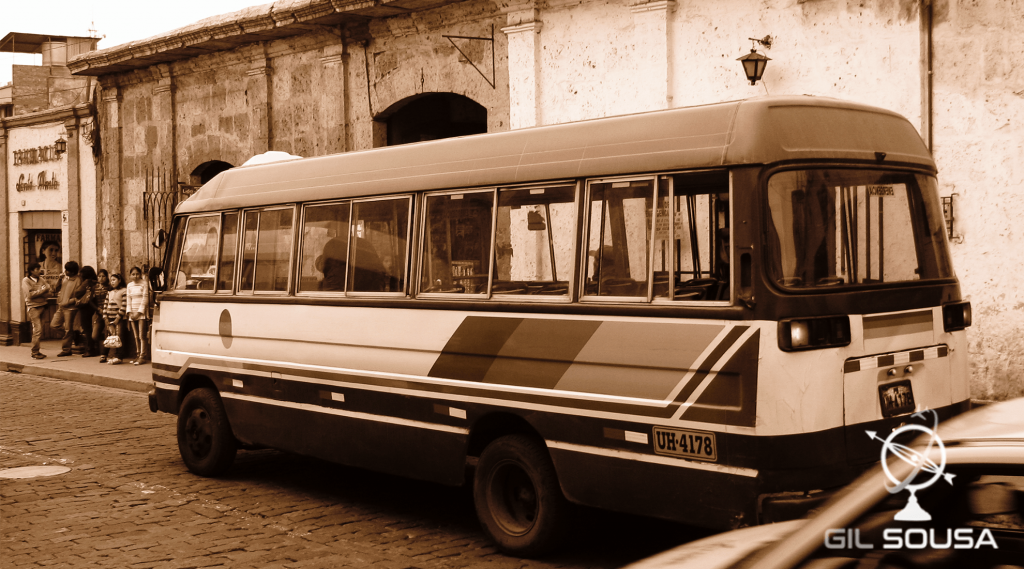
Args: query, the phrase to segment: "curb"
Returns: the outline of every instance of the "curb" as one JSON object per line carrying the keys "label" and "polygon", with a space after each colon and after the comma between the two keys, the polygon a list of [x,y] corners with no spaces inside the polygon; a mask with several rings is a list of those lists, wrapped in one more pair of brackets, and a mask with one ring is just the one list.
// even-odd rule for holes
{"label": "curb", "polygon": [[6,371],[14,373],[23,373],[64,380],[143,393],[148,393],[151,384],[130,380],[103,376],[79,372],[62,370],[33,365],[28,365],[9,362],[0,362],[0,371]]}

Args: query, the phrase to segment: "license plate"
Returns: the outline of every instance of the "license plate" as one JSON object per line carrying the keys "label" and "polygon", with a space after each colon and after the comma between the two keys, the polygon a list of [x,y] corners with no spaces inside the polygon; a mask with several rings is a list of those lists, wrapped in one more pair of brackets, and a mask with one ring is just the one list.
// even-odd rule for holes
{"label": "license plate", "polygon": [[884,384],[879,386],[879,393],[882,415],[888,417],[913,412],[916,408],[910,379],[892,383]]}
{"label": "license plate", "polygon": [[707,461],[717,461],[717,447],[714,433],[701,431],[654,427],[654,449],[657,454]]}

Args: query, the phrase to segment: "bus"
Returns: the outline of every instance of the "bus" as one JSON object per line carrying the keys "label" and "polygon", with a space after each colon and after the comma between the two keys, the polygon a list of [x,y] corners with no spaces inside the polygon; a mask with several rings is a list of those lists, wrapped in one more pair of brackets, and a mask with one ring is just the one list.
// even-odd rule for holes
{"label": "bus", "polygon": [[238,449],[271,448],[352,466],[450,485],[470,484],[481,525],[502,551],[519,556],[539,556],[556,543],[576,504],[718,528],[732,528],[798,516],[879,460],[879,449],[864,431],[888,433],[926,407],[947,418],[969,408],[966,331],[972,317],[951,264],[934,160],[914,127],[896,112],[832,99],[805,96],[758,98],[234,168],[220,174],[176,207],[166,260],[167,283],[154,318],[152,410],[177,414],[177,441],[184,464],[197,475],[216,476],[230,467]]}

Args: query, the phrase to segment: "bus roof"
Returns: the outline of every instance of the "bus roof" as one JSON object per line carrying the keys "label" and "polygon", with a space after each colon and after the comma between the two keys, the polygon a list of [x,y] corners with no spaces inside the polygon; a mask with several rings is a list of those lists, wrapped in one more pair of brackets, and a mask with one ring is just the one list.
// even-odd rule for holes
{"label": "bus roof", "polygon": [[470,136],[230,169],[220,174],[177,207],[179,213],[427,190],[519,184],[540,181],[751,164],[768,164],[791,160],[877,160],[877,153],[885,153],[885,162],[911,163],[935,171],[934,160],[915,128],[903,116],[888,110],[834,99],[804,96],[758,98]]}

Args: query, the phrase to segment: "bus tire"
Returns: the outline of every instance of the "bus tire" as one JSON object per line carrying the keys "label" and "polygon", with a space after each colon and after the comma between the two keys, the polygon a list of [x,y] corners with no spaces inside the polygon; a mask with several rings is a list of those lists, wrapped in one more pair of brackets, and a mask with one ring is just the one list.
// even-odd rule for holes
{"label": "bus tire", "polygon": [[197,388],[187,394],[178,413],[177,426],[177,439],[180,454],[186,466],[191,472],[203,476],[217,476],[225,472],[232,464],[237,452],[237,442],[233,434],[219,395],[211,388]]}
{"label": "bus tire", "polygon": [[520,557],[537,557],[551,550],[561,538],[565,530],[570,507],[560,488],[554,467],[545,447],[535,439],[522,435],[509,435],[497,439],[487,446],[480,457],[474,479],[474,501],[478,517],[485,531],[504,553]]}

